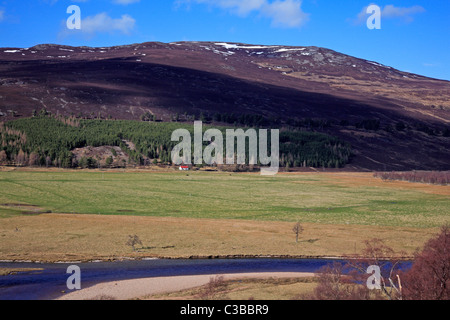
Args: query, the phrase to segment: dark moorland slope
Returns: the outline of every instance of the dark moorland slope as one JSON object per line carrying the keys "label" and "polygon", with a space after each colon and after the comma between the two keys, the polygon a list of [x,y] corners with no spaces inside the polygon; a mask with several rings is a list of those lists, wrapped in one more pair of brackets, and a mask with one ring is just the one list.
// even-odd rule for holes
{"label": "dark moorland slope", "polygon": [[30,48],[0,48],[0,122],[21,117],[30,117],[34,110],[46,109],[54,114],[87,118],[120,119],[141,120],[144,113],[158,120],[171,121],[176,117],[181,121],[191,121],[194,116],[207,115],[213,122],[224,123],[226,116],[259,115],[271,126],[288,126],[327,133],[351,144],[354,155],[348,168],[376,170],[450,170],[450,82],[403,72],[375,62],[363,60],[323,48],[307,47],[264,46],[232,43],[206,42],[181,42],[177,43],[147,43],[105,48],[71,47],[56,45],[40,45]]}

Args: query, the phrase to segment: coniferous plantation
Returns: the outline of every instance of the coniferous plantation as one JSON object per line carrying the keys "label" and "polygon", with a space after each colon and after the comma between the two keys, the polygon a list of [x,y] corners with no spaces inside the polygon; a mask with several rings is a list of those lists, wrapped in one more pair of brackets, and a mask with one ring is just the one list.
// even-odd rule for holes
{"label": "coniferous plantation", "polygon": [[[66,168],[80,168],[117,167],[131,165],[145,166],[158,165],[171,165],[171,151],[178,142],[171,142],[172,131],[181,128],[189,130],[193,138],[193,125],[188,123],[117,120],[78,119],[74,117],[53,116],[42,111],[31,118],[19,119],[0,124],[1,141],[0,156],[0,164],[22,166],[52,166]],[[351,146],[335,137],[321,133],[283,127],[280,131],[280,167],[304,167],[341,168],[349,162],[351,155]],[[106,158],[97,156],[75,156],[72,150],[89,147],[104,147],[109,146],[110,155]],[[225,134],[225,130],[233,127],[203,125],[204,131],[214,127],[220,130]],[[118,158],[116,146],[127,156],[127,160]],[[204,146],[209,144],[205,141]]]}

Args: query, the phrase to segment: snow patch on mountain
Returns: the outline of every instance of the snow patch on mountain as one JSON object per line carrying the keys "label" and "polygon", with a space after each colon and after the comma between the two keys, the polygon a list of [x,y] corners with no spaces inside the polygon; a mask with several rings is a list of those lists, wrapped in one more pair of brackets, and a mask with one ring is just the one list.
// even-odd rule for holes
{"label": "snow patch on mountain", "polygon": [[235,44],[225,43],[215,43],[215,45],[222,46],[226,49],[228,50],[231,49],[252,49],[250,50],[257,49],[261,49],[276,48],[280,46],[244,46]]}

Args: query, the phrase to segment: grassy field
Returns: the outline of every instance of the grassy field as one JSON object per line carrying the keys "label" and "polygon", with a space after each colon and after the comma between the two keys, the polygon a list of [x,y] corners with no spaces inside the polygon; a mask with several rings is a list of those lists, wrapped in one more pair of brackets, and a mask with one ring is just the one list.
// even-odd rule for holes
{"label": "grassy field", "polygon": [[[304,174],[281,174],[274,177],[264,177],[257,174],[235,174],[203,172],[174,173],[72,172],[13,172],[0,172],[0,201],[2,217],[14,215],[21,211],[32,212],[34,207],[43,212],[113,215],[135,215],[140,216],[259,220],[369,225],[386,226],[429,227],[438,227],[450,220],[449,210],[450,206],[449,191],[450,187],[437,187],[409,188],[405,185],[378,181],[365,174]],[[356,185],[346,180],[349,176],[355,180]],[[365,179],[367,183],[357,182],[358,178]],[[427,188],[441,191],[427,192]]]}
{"label": "grassy field", "polygon": [[[361,249],[364,240],[376,237],[384,239],[395,248],[411,253],[436,232],[440,226],[450,222],[450,187],[401,182],[384,182],[373,177],[371,173],[294,173],[280,174],[274,177],[264,177],[257,174],[236,174],[207,172],[83,171],[5,170],[0,173],[0,259],[57,260],[127,256],[156,256],[179,257],[218,255],[297,255],[320,256],[349,254]],[[125,245],[127,236],[136,233],[144,243],[136,253]],[[298,221],[304,224],[305,230],[297,244],[292,230],[293,224]]]}

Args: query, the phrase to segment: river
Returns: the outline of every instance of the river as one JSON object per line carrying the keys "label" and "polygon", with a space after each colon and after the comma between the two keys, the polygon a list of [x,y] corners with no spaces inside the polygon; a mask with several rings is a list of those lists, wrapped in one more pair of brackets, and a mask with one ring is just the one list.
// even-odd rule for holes
{"label": "river", "polygon": [[66,281],[71,274],[66,273],[68,266],[75,264],[81,268],[81,286],[85,288],[103,282],[152,277],[161,277],[187,275],[216,274],[260,272],[315,272],[324,266],[338,260],[320,259],[196,259],[177,260],[153,259],[149,260],[111,262],[67,263],[46,264],[34,263],[0,263],[0,268],[37,268],[44,269],[39,271],[21,272],[14,275],[0,276],[0,300],[50,300],[62,295],[67,292]]}

